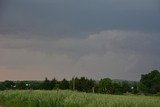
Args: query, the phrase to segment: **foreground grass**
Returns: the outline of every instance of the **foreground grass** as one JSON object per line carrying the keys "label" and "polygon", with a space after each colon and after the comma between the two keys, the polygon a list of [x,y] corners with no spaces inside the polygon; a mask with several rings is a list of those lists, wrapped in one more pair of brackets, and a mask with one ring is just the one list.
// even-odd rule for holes
{"label": "foreground grass", "polygon": [[67,91],[42,91],[39,90],[35,91],[0,91],[0,104],[5,105],[8,107],[160,107],[160,97],[155,97],[137,96],[124,96],[112,95],[92,94],[81,93],[77,92]]}

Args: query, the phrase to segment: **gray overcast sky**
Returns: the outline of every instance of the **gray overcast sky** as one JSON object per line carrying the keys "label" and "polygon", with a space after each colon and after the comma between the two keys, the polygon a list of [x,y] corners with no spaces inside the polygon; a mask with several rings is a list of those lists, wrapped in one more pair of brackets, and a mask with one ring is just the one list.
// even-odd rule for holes
{"label": "gray overcast sky", "polygon": [[8,79],[15,80],[39,80],[47,77],[51,79],[55,77],[59,79],[65,78],[70,79],[74,76],[84,76],[90,78],[98,79],[108,77],[116,79],[139,80],[141,75],[155,69],[160,69],[160,4],[159,0],[1,0],[0,3],[0,80],[4,80]]}

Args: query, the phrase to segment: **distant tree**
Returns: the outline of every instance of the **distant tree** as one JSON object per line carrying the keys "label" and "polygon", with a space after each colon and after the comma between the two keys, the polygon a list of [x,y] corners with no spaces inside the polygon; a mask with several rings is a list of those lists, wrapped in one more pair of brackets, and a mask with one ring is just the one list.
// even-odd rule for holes
{"label": "distant tree", "polygon": [[103,78],[105,79],[101,79],[99,83],[99,89],[100,93],[111,93],[112,89],[112,80],[109,78]]}
{"label": "distant tree", "polygon": [[57,87],[58,82],[55,78],[51,80],[50,85],[52,89],[57,88]]}
{"label": "distant tree", "polygon": [[17,87],[17,89],[24,89],[22,90],[26,89],[26,83],[24,81],[20,81],[16,83]]}
{"label": "distant tree", "polygon": [[74,85],[75,89],[75,90],[82,91],[80,79],[77,77],[73,79],[73,83],[75,86]]}
{"label": "distant tree", "polygon": [[[93,85],[92,90],[94,88],[94,92],[97,93],[99,92],[99,82],[98,81],[94,81],[94,86]],[[93,90],[92,91],[93,93]]]}
{"label": "distant tree", "polygon": [[138,82],[134,82],[131,87],[131,90],[132,94],[137,94],[139,92],[138,87]]}
{"label": "distant tree", "polygon": [[3,82],[3,87],[5,87],[5,89],[12,89],[15,84],[13,81],[11,81],[7,80]]}
{"label": "distant tree", "polygon": [[116,82],[113,82],[112,85],[111,94],[122,94],[122,91],[121,84]]}
{"label": "distant tree", "polygon": [[6,88],[3,83],[2,81],[0,84],[0,90],[5,90]]}
{"label": "distant tree", "polygon": [[83,90],[82,85],[82,83],[78,77],[76,77],[72,78],[72,80],[70,82],[70,89],[74,90],[81,91]]}
{"label": "distant tree", "polygon": [[84,77],[79,78],[77,77],[75,78],[74,78],[69,82],[70,84],[70,89],[74,89],[72,88],[75,87],[75,90],[83,92],[92,92],[93,90],[94,85],[95,87],[95,81],[91,79],[88,79]]}
{"label": "distant tree", "polygon": [[69,82],[69,89],[73,90],[77,90],[77,87],[79,83],[79,79],[77,77],[75,78],[76,77],[72,78]]}
{"label": "distant tree", "polygon": [[95,93],[96,84],[95,86],[95,81],[92,79],[87,79],[86,86],[87,86],[86,91],[87,92],[93,92],[94,91]]}
{"label": "distant tree", "polygon": [[65,79],[64,79],[60,82],[59,87],[61,89],[69,89],[69,81],[68,81]]}
{"label": "distant tree", "polygon": [[87,83],[88,85],[88,80],[84,77],[82,77],[78,80],[79,82],[80,83],[76,84],[78,87],[78,91],[81,91],[86,92],[88,88]]}
{"label": "distant tree", "polygon": [[43,88],[41,89],[50,90],[53,88],[50,86],[50,82],[47,78],[47,76],[44,81],[45,82],[43,82],[41,87]]}
{"label": "distant tree", "polygon": [[84,77],[82,77],[79,79],[80,85],[79,83],[80,87],[80,91],[87,92],[92,92],[92,88],[94,87],[94,81],[92,79],[88,79]]}
{"label": "distant tree", "polygon": [[155,70],[147,74],[143,75],[141,75],[141,81],[140,79],[141,86],[140,88],[142,89],[140,90],[146,93],[149,93],[154,94],[158,92],[160,92],[160,72],[157,70]]}
{"label": "distant tree", "polygon": [[127,81],[123,81],[121,85],[122,91],[122,93],[131,92],[131,87],[129,82]]}
{"label": "distant tree", "polygon": [[42,82],[40,81],[32,81],[28,83],[30,84],[30,88],[31,89],[37,90],[42,88],[41,85],[42,87]]}
{"label": "distant tree", "polygon": [[87,87],[87,82],[88,82],[86,78],[85,77],[81,77],[79,80],[79,85],[78,83],[79,87],[79,91],[83,91],[83,92],[87,91],[88,85]]}

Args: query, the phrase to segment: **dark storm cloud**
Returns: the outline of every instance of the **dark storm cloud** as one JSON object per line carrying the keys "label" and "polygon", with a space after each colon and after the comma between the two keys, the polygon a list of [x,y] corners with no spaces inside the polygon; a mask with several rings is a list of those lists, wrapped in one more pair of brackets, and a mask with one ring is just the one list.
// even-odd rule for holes
{"label": "dark storm cloud", "polygon": [[[56,76],[59,78],[69,78],[73,76],[85,76],[93,78],[112,77],[112,78],[138,80],[141,74],[154,69],[159,69],[160,57],[160,30],[160,6],[158,0],[1,0],[0,5],[0,73],[7,75],[15,75],[15,79],[20,78],[17,74],[21,74],[23,79],[33,78],[33,79],[51,76],[50,77]],[[37,73],[41,75],[36,76]]]}
{"label": "dark storm cloud", "polygon": [[4,10],[6,6],[6,0],[1,0],[0,3],[0,17],[2,15]]}
{"label": "dark storm cloud", "polygon": [[[36,35],[48,37],[59,37],[57,38],[66,37],[84,37],[91,33],[99,32],[99,31],[116,29],[123,30],[136,30],[148,32],[159,32],[160,25],[158,21],[160,18],[160,12],[158,8],[156,0],[119,0],[80,0],[81,1],[75,0],[52,0],[54,1],[48,0],[26,0],[28,1],[22,0],[8,0],[5,8],[4,12],[2,14],[2,18],[0,21],[0,30],[1,34],[16,33],[14,34],[23,33],[32,33]],[[32,35],[26,35],[25,38],[34,36]],[[2,1],[1,4],[5,4]]]}

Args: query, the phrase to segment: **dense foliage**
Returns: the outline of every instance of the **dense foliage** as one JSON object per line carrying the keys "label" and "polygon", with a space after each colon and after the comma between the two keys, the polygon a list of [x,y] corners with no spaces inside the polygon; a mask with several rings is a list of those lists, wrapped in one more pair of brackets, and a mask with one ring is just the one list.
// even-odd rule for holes
{"label": "dense foliage", "polygon": [[152,72],[141,76],[140,84],[141,82],[140,86],[141,85],[140,87],[143,92],[148,93],[154,94],[158,92],[160,92],[160,72],[156,70],[152,71]]}
{"label": "dense foliage", "polygon": [[28,89],[37,90],[60,90],[58,89],[65,90],[76,90],[82,92],[89,92],[113,94],[121,94],[125,93],[140,94],[144,93],[145,94],[155,94],[160,92],[160,72],[156,70],[153,71],[147,74],[141,76],[141,78],[140,82],[127,81],[113,80],[109,79],[111,78],[104,78],[98,81],[96,81],[92,79],[88,79],[84,77],[78,78],[79,77],[73,78],[69,82],[68,80],[64,79],[61,81],[56,80],[55,78],[51,80],[48,80],[46,77],[44,81],[7,81],[9,80],[0,83],[0,90],[11,90],[9,89],[17,90],[15,89],[24,90]]}

